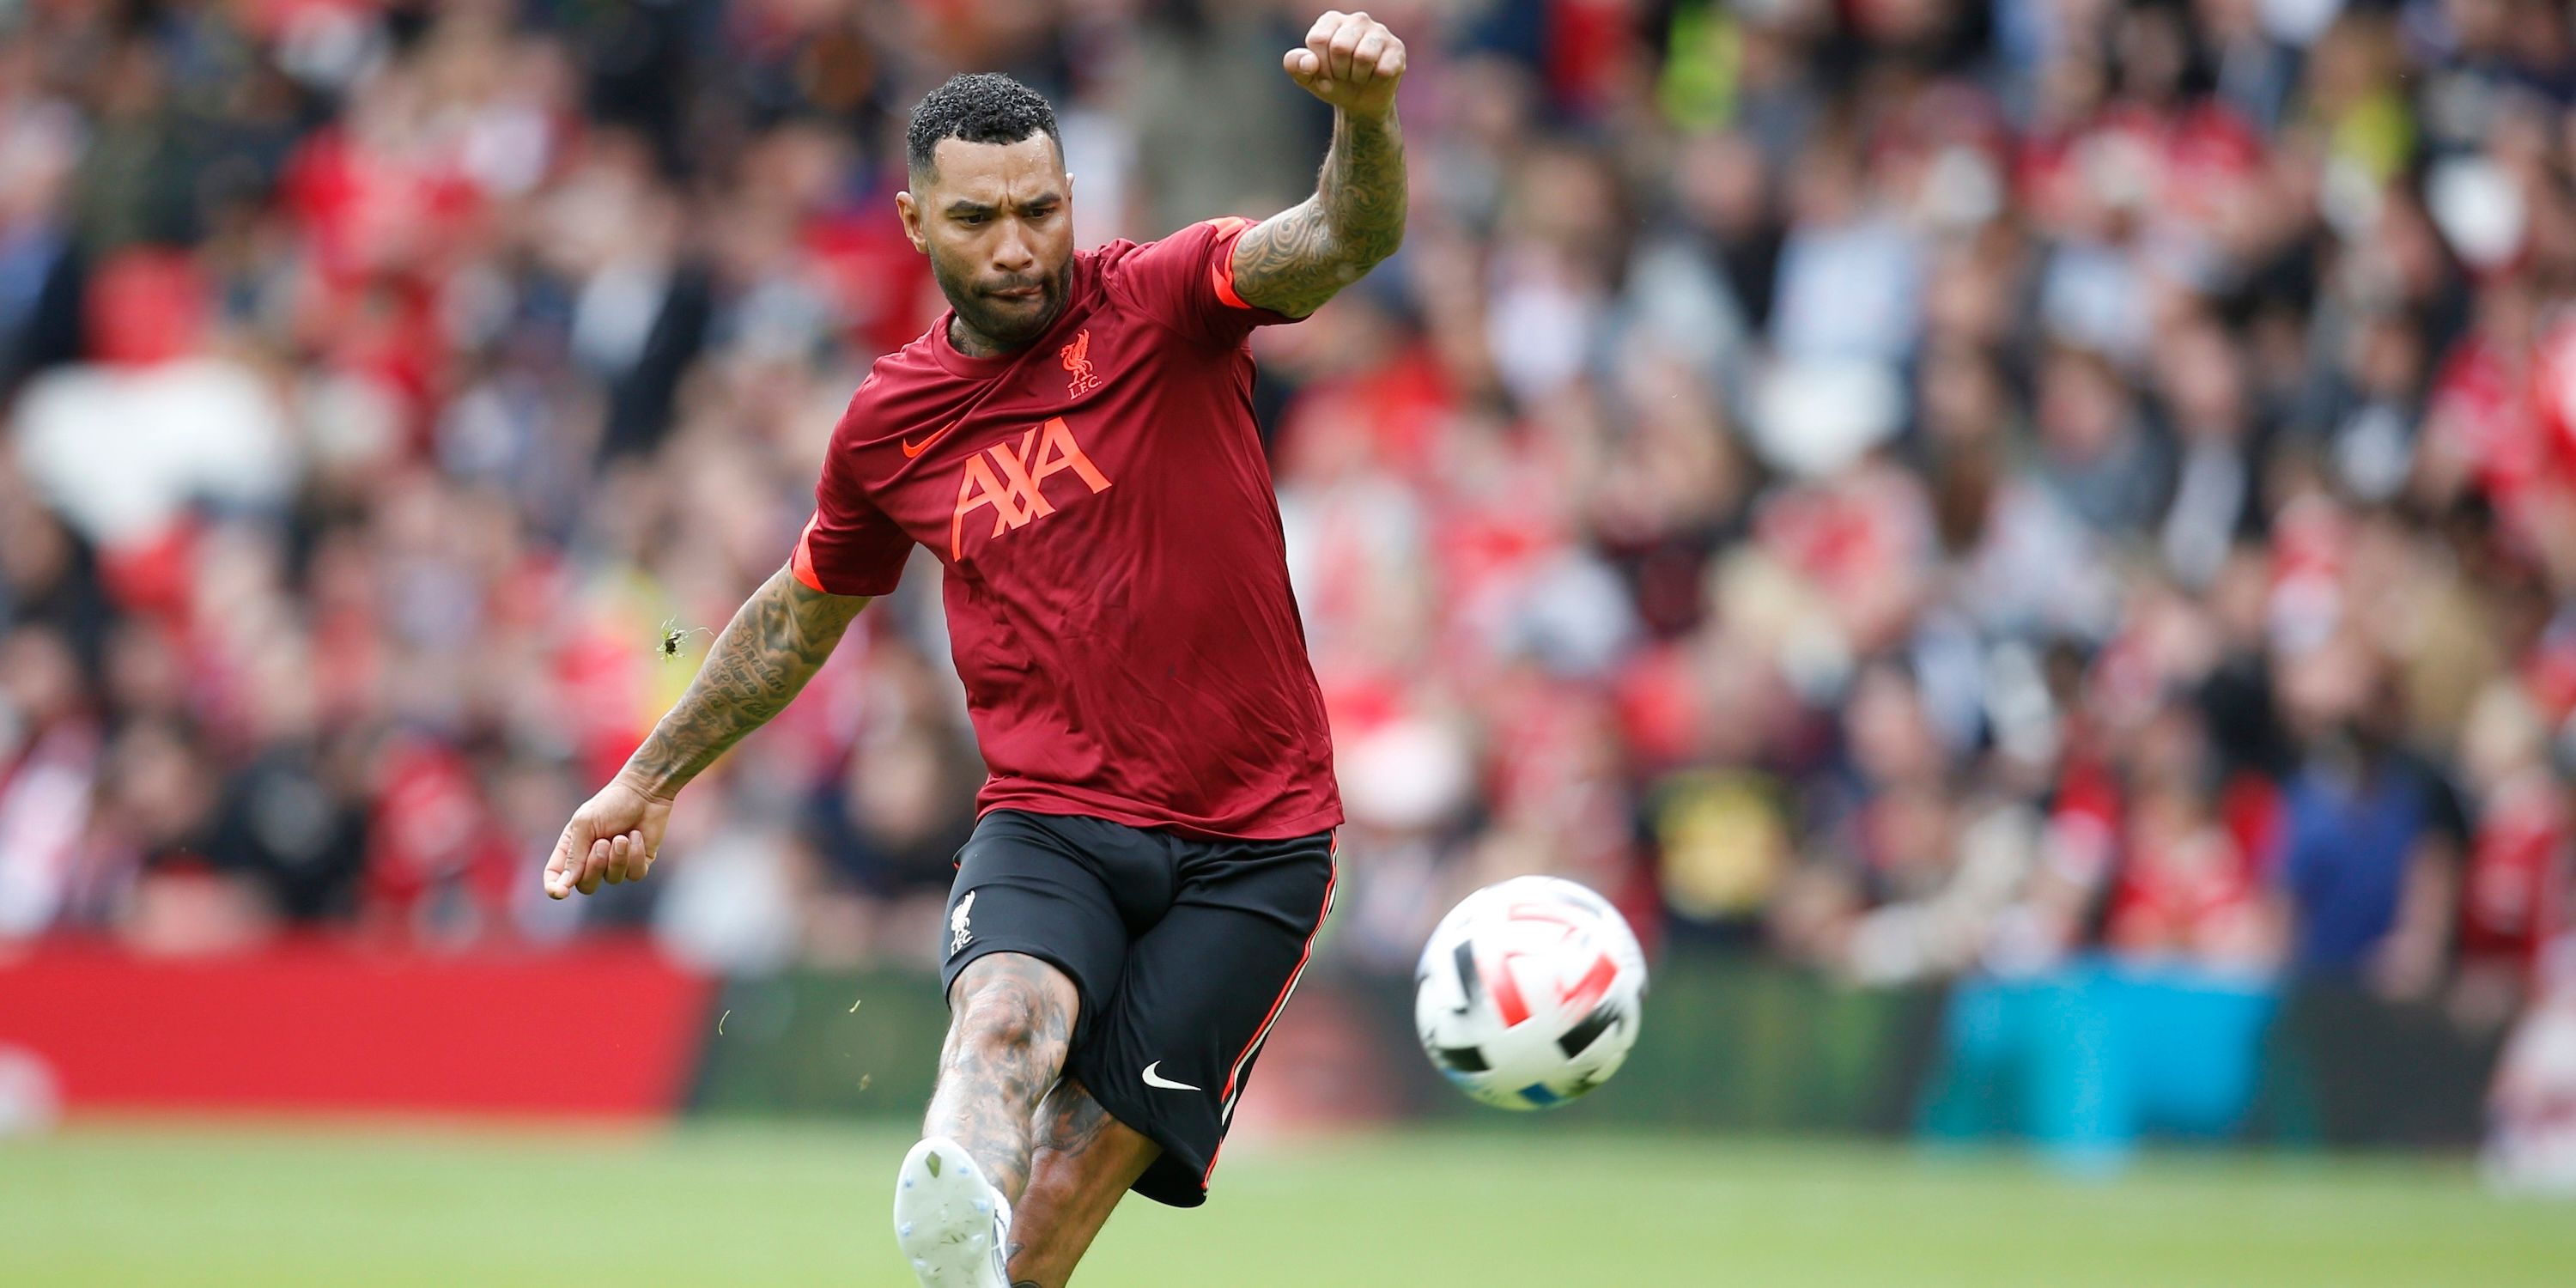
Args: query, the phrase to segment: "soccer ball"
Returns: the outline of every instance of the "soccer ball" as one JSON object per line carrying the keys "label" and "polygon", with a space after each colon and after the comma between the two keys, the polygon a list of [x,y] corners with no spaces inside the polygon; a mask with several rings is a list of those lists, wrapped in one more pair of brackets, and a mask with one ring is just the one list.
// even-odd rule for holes
{"label": "soccer ball", "polygon": [[1638,942],[1623,917],[1602,897],[1577,883],[1552,877],[1524,875],[1468,895],[1433,931],[1416,970],[1416,1030],[1432,1064],[1473,1099],[1506,1110],[1554,1108],[1589,1092],[1615,1074],[1636,1041],[1647,973]]}

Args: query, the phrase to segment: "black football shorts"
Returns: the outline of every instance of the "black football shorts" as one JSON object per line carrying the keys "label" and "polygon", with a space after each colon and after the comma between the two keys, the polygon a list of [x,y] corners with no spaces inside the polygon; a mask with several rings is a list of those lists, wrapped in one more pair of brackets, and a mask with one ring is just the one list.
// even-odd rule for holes
{"label": "black football shorts", "polygon": [[1294,988],[1331,902],[1335,871],[1332,833],[1282,840],[1202,840],[1090,818],[998,810],[983,816],[961,852],[941,944],[944,989],[974,960],[994,952],[1024,953],[1060,968],[1076,986],[1081,1002],[1066,1068],[1114,1118],[1162,1145],[1162,1154],[1131,1188],[1148,1199],[1183,1208],[1202,1204],[1218,1151],[1267,1034]]}

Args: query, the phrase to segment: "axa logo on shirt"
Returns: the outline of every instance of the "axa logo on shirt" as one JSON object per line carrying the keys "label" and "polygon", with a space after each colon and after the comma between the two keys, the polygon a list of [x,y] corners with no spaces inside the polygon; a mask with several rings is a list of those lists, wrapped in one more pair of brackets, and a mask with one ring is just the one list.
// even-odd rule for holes
{"label": "axa logo on shirt", "polygon": [[996,539],[1057,511],[1043,489],[1048,478],[1070,471],[1089,489],[1087,495],[1095,495],[1112,487],[1112,481],[1089,459],[1064,419],[1059,416],[1021,434],[1015,444],[1007,440],[968,457],[962,473],[952,518],[951,560],[963,558],[963,534],[971,512],[989,507],[994,513],[990,536]]}

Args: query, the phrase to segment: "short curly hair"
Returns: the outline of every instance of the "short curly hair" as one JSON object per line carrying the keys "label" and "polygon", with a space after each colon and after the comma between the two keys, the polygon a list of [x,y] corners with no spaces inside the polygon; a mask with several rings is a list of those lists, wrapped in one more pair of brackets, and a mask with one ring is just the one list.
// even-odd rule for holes
{"label": "short curly hair", "polygon": [[1064,153],[1055,113],[1045,97],[1011,77],[996,73],[958,74],[927,94],[914,109],[907,137],[908,168],[917,177],[935,174],[934,155],[939,141],[954,138],[973,143],[1012,144],[1043,131],[1053,143],[1059,159]]}

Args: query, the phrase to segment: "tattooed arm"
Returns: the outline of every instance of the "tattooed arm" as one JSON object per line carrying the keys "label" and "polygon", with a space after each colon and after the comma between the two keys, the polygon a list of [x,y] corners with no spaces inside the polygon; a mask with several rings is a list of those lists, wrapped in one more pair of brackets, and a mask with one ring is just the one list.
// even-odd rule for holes
{"label": "tattooed arm", "polygon": [[1314,24],[1303,47],[1286,54],[1282,62],[1292,79],[1336,109],[1333,138],[1314,197],[1247,230],[1237,241],[1233,258],[1233,287],[1244,302],[1293,316],[1306,316],[1395,251],[1403,238],[1407,201],[1404,155],[1393,99],[1407,58],[1401,40],[1365,13],[1327,12]]}
{"label": "tattooed arm", "polygon": [[658,852],[676,792],[740,739],[782,711],[828,657],[867,598],[829,595],[808,588],[783,567],[746,601],[714,643],[693,682],[615,778],[572,816],[545,871],[546,892],[555,899],[644,876]]}

